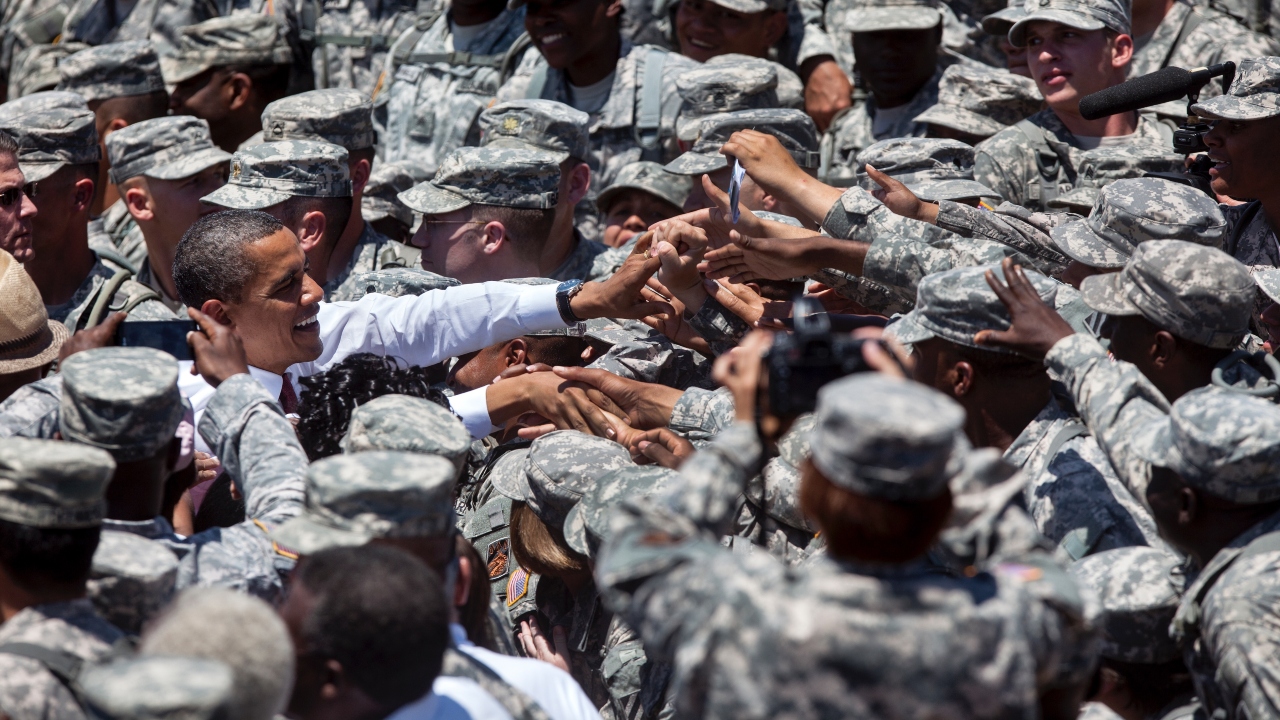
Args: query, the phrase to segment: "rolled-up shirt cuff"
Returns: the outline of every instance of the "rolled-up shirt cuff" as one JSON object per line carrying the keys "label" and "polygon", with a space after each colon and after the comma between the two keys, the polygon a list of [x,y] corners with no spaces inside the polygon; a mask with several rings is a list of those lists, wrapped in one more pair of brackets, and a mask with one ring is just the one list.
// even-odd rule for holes
{"label": "rolled-up shirt cuff", "polygon": [[559,284],[528,287],[521,295],[519,301],[519,316],[527,327],[533,332],[560,329],[567,326],[560,314],[556,301],[556,296]]}
{"label": "rolled-up shirt cuff", "polygon": [[492,424],[487,405],[487,386],[480,388],[450,397],[449,400],[452,411],[461,418],[465,427],[475,439],[483,438],[498,429]]}

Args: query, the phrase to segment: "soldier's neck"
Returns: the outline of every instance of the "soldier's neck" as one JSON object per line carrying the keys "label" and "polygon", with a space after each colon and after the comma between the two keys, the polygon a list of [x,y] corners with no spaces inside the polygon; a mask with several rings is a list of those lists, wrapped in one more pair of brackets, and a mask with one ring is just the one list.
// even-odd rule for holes
{"label": "soldier's neck", "polygon": [[603,34],[600,44],[564,70],[569,82],[578,87],[584,87],[597,83],[615,72],[621,49],[621,34],[616,24]]}
{"label": "soldier's neck", "polygon": [[76,600],[85,597],[85,587],[83,582],[67,586],[33,589],[17,586],[4,569],[0,567],[0,623],[7,622],[23,610],[29,607]]}
{"label": "soldier's neck", "polygon": [[50,243],[41,239],[36,243],[40,250],[24,266],[39,290],[45,305],[59,305],[69,301],[92,270],[98,258],[89,248],[87,240],[87,223],[76,219],[71,222],[66,235],[61,240]]}
{"label": "soldier's neck", "polygon": [[107,506],[106,518],[130,522],[144,522],[152,520],[161,514],[163,507],[164,482],[167,475],[163,457],[118,464],[114,479],[107,487],[105,495]]}
{"label": "soldier's neck", "polygon": [[1138,116],[1136,112],[1121,113],[1096,120],[1086,120],[1080,115],[1078,107],[1061,109],[1054,108],[1053,111],[1071,133],[1076,136],[1093,137],[1114,137],[1130,135],[1136,132],[1138,123]]}
{"label": "soldier's neck", "polygon": [[360,239],[365,225],[360,204],[357,199],[352,213],[346,226],[329,256],[325,274],[322,284],[332,280],[348,265]]}
{"label": "soldier's neck", "polygon": [[988,384],[999,385],[990,392],[978,390],[971,396],[959,398],[967,413],[965,432],[975,447],[992,447],[1004,453],[1050,401],[1051,395],[1048,377],[1044,375],[1029,379],[1000,378],[1001,382]]}
{"label": "soldier's neck", "polygon": [[[177,300],[178,296],[172,274],[172,268],[176,255],[177,242],[165,242],[158,241],[146,243],[150,271],[168,298]],[[143,240],[146,241],[145,231]]]}
{"label": "soldier's neck", "polygon": [[571,212],[567,218],[567,228],[561,228],[558,221],[546,243],[538,263],[541,276],[550,277],[567,259],[576,250],[579,240],[579,236],[573,224],[573,216]]}

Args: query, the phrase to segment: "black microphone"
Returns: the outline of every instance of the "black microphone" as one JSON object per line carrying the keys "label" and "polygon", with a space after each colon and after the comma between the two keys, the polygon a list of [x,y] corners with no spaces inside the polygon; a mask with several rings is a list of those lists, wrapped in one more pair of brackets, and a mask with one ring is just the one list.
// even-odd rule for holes
{"label": "black microphone", "polygon": [[1221,63],[1213,66],[1197,68],[1191,70],[1175,67],[1167,67],[1152,73],[1138,77],[1084,97],[1079,106],[1081,114],[1086,120],[1094,120],[1104,117],[1182,99],[1190,93],[1199,91],[1210,79],[1234,72],[1234,63]]}

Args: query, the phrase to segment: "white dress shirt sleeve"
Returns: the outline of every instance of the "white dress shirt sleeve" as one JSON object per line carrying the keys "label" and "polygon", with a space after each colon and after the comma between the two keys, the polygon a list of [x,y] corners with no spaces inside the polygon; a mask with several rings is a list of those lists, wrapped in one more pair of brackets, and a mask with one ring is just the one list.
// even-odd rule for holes
{"label": "white dress shirt sleeve", "polygon": [[499,429],[492,424],[487,405],[487,385],[449,398],[451,408],[461,419],[464,425],[473,437],[477,439],[484,437]]}

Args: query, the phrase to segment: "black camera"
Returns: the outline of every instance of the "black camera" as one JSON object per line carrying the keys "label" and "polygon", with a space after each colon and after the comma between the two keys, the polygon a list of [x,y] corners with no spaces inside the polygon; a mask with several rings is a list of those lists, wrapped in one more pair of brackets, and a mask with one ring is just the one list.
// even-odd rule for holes
{"label": "black camera", "polygon": [[777,335],[765,358],[769,376],[768,394],[770,413],[781,418],[790,418],[815,410],[819,388],[848,374],[872,370],[863,357],[862,347],[866,340],[852,338],[848,334],[832,332],[830,319],[817,299],[810,297],[798,297],[793,305],[794,333]]}

